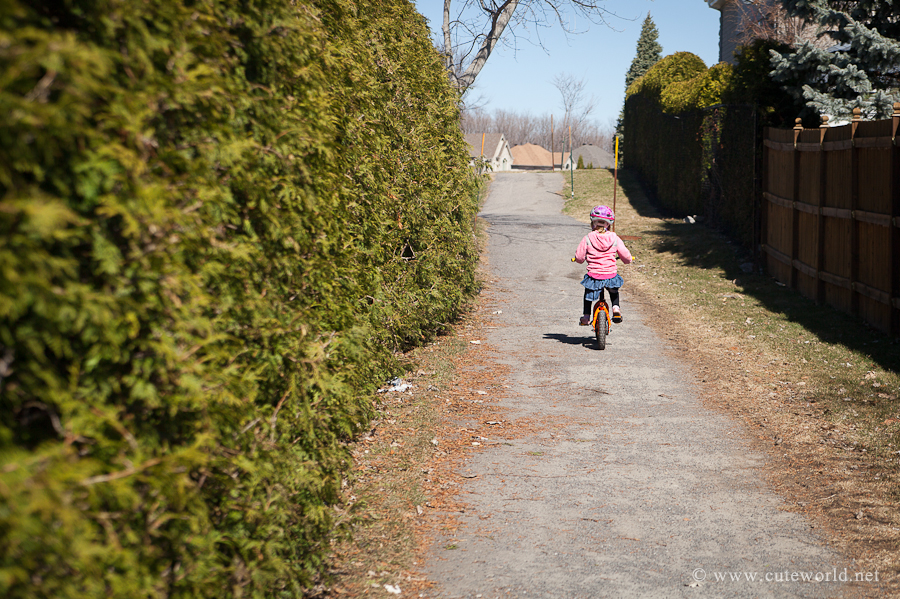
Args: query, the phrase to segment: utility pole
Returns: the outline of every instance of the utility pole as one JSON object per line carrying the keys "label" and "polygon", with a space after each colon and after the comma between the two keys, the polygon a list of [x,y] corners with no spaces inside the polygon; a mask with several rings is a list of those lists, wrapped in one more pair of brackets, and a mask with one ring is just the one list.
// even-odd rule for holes
{"label": "utility pole", "polygon": [[482,169],[484,164],[484,148],[486,132],[483,132],[482,136],[481,147],[480,160],[478,169],[479,175],[482,173]]}
{"label": "utility pole", "polygon": [[571,192],[571,196],[574,200],[575,195],[574,192],[574,176],[575,164],[573,158],[572,141],[571,130],[571,126],[569,126],[569,154],[570,172]]}
{"label": "utility pole", "polygon": [[550,142],[551,149],[550,147],[551,157],[551,170],[555,172],[554,155],[554,131],[553,116],[551,113],[551,137]]}
{"label": "utility pole", "polygon": [[[618,153],[619,137],[617,136],[615,137],[614,160],[614,182],[613,205],[613,212],[615,215],[616,205],[617,176]],[[612,227],[613,233],[615,230],[615,220]]]}

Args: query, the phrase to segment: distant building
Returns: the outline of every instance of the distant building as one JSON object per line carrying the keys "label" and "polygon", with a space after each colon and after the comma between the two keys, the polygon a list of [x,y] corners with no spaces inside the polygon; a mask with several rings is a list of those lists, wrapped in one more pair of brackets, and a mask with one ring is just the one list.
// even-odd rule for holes
{"label": "distant building", "polygon": [[514,158],[509,145],[504,135],[499,133],[472,133],[465,135],[465,139],[469,146],[470,165],[474,165],[476,161],[482,158],[490,165],[493,171],[510,171],[513,165]]}
{"label": "distant building", "polygon": [[825,49],[832,44],[828,36],[821,36],[817,25],[804,23],[801,19],[789,17],[781,6],[774,0],[705,0],[709,7],[720,11],[719,52],[719,62],[736,63],[735,53],[739,47],[760,38],[780,41],[795,46],[807,41],[818,47]]}
{"label": "distant building", "polygon": [[[551,160],[551,152],[541,146],[534,144],[527,143],[519,145],[513,147],[511,151],[514,159],[513,170],[549,170],[561,168],[561,163],[564,157],[559,152],[552,154],[552,163]],[[565,155],[566,160],[569,155]]]}
{"label": "distant building", "polygon": [[612,153],[598,146],[587,144],[575,149],[572,153],[572,157],[567,159],[563,166],[564,171],[573,168],[578,168],[578,162],[580,157],[584,168],[591,166],[594,168],[614,168],[614,158]]}
{"label": "distant building", "polygon": [[515,146],[511,149],[513,157],[513,168],[516,170],[549,170],[552,168],[551,155],[549,151],[542,147],[534,144],[527,143]]}
{"label": "distant building", "polygon": [[719,62],[736,63],[734,54],[738,47],[744,43],[745,32],[744,30],[745,20],[749,18],[764,19],[762,11],[751,2],[746,2],[742,0],[706,0],[710,8],[720,11],[719,52]]}

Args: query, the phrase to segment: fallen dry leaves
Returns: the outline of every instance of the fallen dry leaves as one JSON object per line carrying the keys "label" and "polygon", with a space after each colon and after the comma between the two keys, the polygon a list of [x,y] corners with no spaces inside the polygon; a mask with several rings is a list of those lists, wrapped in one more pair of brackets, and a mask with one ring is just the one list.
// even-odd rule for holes
{"label": "fallen dry leaves", "polygon": [[461,466],[472,453],[542,430],[548,422],[521,418],[511,421],[507,412],[496,405],[511,392],[502,382],[508,369],[496,363],[493,348],[480,342],[487,309],[475,308],[455,328],[454,333],[410,356],[420,366],[402,378],[414,387],[403,393],[387,391],[378,395],[379,417],[353,447],[355,477],[346,487],[345,498],[351,510],[359,512],[352,539],[336,540],[332,568],[327,579],[310,592],[311,597],[390,596],[391,590],[399,588],[404,596],[416,596],[432,586],[422,573],[423,558],[438,534],[451,535],[460,528],[456,515],[466,510],[463,483],[468,475]]}

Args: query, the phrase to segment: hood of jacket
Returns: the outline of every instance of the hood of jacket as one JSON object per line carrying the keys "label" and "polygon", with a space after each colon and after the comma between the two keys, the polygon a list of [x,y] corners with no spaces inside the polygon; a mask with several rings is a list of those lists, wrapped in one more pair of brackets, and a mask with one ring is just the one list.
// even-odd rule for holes
{"label": "hood of jacket", "polygon": [[610,249],[615,243],[617,238],[615,234],[611,232],[600,233],[599,231],[592,231],[589,235],[589,243],[597,250],[604,252]]}

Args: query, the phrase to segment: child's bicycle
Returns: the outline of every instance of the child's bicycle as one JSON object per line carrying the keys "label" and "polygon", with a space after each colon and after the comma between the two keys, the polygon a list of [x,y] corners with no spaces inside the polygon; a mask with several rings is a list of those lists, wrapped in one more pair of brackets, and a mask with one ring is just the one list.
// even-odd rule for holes
{"label": "child's bicycle", "polygon": [[[592,311],[592,316],[590,325],[594,331],[599,350],[605,350],[606,344],[606,339],[611,330],[611,326],[612,322],[610,312],[610,308],[605,298],[602,298],[593,304]],[[574,257],[571,262],[575,262]]]}
{"label": "child's bicycle", "polygon": [[610,307],[605,299],[600,299],[594,305],[592,309],[592,315],[591,326],[594,330],[599,350],[605,350],[606,344],[606,338],[611,329]]}

